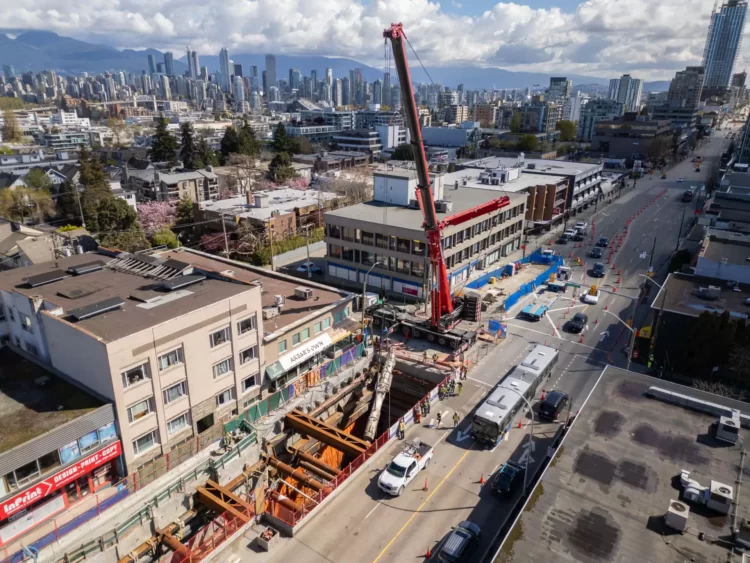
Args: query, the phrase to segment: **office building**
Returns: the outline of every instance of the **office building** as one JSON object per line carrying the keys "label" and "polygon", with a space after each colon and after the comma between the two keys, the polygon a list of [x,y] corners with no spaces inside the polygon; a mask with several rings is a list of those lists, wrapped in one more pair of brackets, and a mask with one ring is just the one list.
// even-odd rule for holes
{"label": "office building", "polygon": [[241,64],[233,64],[232,69],[233,67],[233,72],[234,76],[244,77],[243,74],[243,68]]}
{"label": "office building", "polygon": [[153,54],[149,54],[147,58],[148,58],[148,70],[149,74],[153,75],[157,72],[156,65],[155,57]]}
{"label": "office building", "polygon": [[333,85],[333,72],[331,68],[326,68],[326,81],[329,85]]}
{"label": "office building", "polygon": [[11,79],[15,78],[15,73],[14,68],[12,65],[4,64],[3,67],[3,71],[6,81],[10,81]]}
{"label": "office building", "polygon": [[382,80],[378,79],[372,83],[372,104],[381,105],[383,104],[383,85]]}
{"label": "office building", "polygon": [[197,79],[200,75],[200,68],[199,59],[198,55],[196,51],[191,51],[188,47],[187,54],[187,61],[189,72],[190,78]]}
{"label": "office building", "polygon": [[174,65],[174,56],[172,52],[165,52],[164,57],[164,61],[165,71],[167,75],[171,77],[175,76]]}
{"label": "office building", "polygon": [[[642,91],[643,87],[643,79],[632,78],[629,74],[625,74],[621,78],[612,80],[610,82],[609,97],[624,106],[626,111],[636,112],[640,111]],[[616,86],[616,95],[614,90]]]}
{"label": "office building", "polygon": [[667,103],[673,107],[679,107],[695,109],[699,105],[701,98],[701,94],[704,82],[704,67],[688,67],[683,71],[678,71],[670,84],[669,90],[667,94]]}
{"label": "office building", "polygon": [[704,88],[728,88],[741,44],[747,9],[747,2],[743,0],[726,0],[719,6],[715,6],[711,19],[703,56],[703,66],[705,70]]}
{"label": "office building", "polygon": [[264,72],[266,78],[264,86],[264,91],[268,101],[275,101],[270,99],[270,91],[272,87],[277,87],[276,61],[276,57],[270,53],[265,56],[265,62],[266,68]]}
{"label": "office building", "polygon": [[485,103],[483,104],[478,104],[473,107],[473,121],[479,122],[481,127],[490,127],[495,124],[497,117],[497,105],[493,103]]}
{"label": "office building", "polygon": [[633,112],[628,112],[622,116],[612,119],[602,119],[596,122],[591,142],[592,150],[601,152],[615,159],[627,159],[628,163],[645,158],[650,158],[655,161],[664,156],[671,150],[673,133],[671,120],[665,119],[648,119]]}
{"label": "office building", "polygon": [[567,79],[566,77],[551,77],[547,95],[547,100],[561,104],[571,96],[572,90],[572,81]]}
{"label": "office building", "polygon": [[242,77],[235,75],[233,78],[233,92],[235,103],[239,111],[242,111],[243,105],[246,99],[245,96],[245,86]]}
{"label": "office building", "polygon": [[161,75],[161,94],[164,100],[171,100],[171,91],[169,77],[165,75]]}
{"label": "office building", "polygon": [[617,101],[617,99],[619,88],[620,78],[615,78],[610,80],[609,85],[608,94],[607,98],[611,100]]}
{"label": "office building", "polygon": [[391,106],[391,76],[390,72],[385,72],[383,82],[383,92],[382,96],[383,100],[382,105]]}
{"label": "office building", "polygon": [[469,107],[464,105],[451,105],[446,108],[445,113],[445,121],[449,123],[458,125],[465,121],[469,119],[470,114]]}
{"label": "office building", "polygon": [[601,120],[609,120],[623,115],[624,111],[623,104],[619,103],[615,100],[594,99],[590,101],[584,106],[581,109],[577,135],[580,140],[589,142],[594,135],[596,123]]}
{"label": "office building", "polygon": [[571,96],[564,102],[562,110],[562,119],[574,122],[578,122],[580,119],[582,107],[587,103],[589,99],[586,95],[579,91],[575,96]]}
{"label": "office building", "polygon": [[229,58],[229,52],[225,47],[220,50],[219,58],[220,82],[222,89],[225,93],[231,93],[231,75],[232,77]]}

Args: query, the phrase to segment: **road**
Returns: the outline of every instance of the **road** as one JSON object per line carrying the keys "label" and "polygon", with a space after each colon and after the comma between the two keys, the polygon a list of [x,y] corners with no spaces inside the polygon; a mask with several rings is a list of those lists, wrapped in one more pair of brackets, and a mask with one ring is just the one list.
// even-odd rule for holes
{"label": "road", "polygon": [[[461,421],[457,429],[439,430],[418,425],[407,428],[407,439],[419,438],[435,445],[434,462],[397,498],[386,497],[377,487],[377,475],[402,445],[397,440],[387,446],[370,467],[354,476],[303,528],[263,561],[294,561],[342,563],[353,561],[379,563],[423,560],[428,547],[434,553],[451,528],[465,518],[475,522],[485,531],[472,561],[481,561],[491,556],[505,520],[511,515],[507,502],[493,497],[488,481],[502,463],[531,454],[533,470],[543,462],[560,424],[535,425],[535,446],[527,446],[528,412],[522,429],[513,428],[508,439],[492,450],[478,449],[468,435],[472,411],[511,368],[519,363],[535,344],[545,343],[560,350],[559,362],[544,390],[561,389],[571,397],[570,414],[576,414],[607,363],[623,367],[628,359],[622,351],[627,345],[629,330],[624,322],[633,315],[633,306],[651,261],[655,267],[655,280],[661,281],[682,229],[683,210],[687,209],[685,223],[696,205],[679,201],[687,185],[704,183],[707,166],[698,174],[689,160],[668,171],[668,179],[643,179],[591,219],[594,240],[586,240],[582,248],[555,246],[574,261],[577,256],[587,263],[574,269],[574,280],[584,285],[592,283],[588,270],[593,264],[587,255],[599,236],[610,238],[612,255],[605,276],[594,283],[603,288],[598,305],[585,305],[569,291],[559,296],[546,317],[536,323],[510,318],[506,339],[472,369],[461,397],[451,397],[439,405],[444,421],[450,421],[453,412],[459,412]],[[568,318],[577,311],[587,313],[590,322],[581,335],[572,335],[564,329]],[[706,159],[721,152],[725,141],[723,133],[698,150]],[[250,535],[230,546],[233,554],[243,560],[254,558],[247,546]],[[652,291],[644,303],[635,308],[635,327],[640,326],[657,291]],[[517,313],[534,296],[527,296],[510,313]],[[685,183],[675,181],[683,175]]]}

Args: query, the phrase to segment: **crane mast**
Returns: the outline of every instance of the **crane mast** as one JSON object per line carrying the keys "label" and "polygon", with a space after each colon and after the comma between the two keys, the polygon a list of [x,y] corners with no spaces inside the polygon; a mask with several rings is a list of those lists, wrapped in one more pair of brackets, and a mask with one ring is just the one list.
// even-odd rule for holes
{"label": "crane mast", "polygon": [[433,328],[440,329],[440,318],[453,312],[453,302],[441,245],[441,225],[438,220],[421,129],[405,49],[405,36],[402,24],[398,23],[385,30],[383,34],[386,39],[390,39],[392,45],[393,57],[397,71],[402,92],[402,100],[410,134],[418,180],[416,193],[418,202],[424,218],[423,227],[426,233],[428,242],[428,254],[431,266],[432,277],[431,300],[431,323]]}

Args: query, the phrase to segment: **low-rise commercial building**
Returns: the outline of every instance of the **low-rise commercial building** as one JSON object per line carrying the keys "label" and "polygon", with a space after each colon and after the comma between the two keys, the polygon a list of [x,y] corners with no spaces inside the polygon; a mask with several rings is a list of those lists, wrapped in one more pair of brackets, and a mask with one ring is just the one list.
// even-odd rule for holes
{"label": "low-rise commercial building", "polygon": [[357,130],[343,131],[333,134],[331,138],[331,144],[344,151],[351,150],[359,152],[364,152],[373,155],[379,154],[383,149],[383,143],[380,136],[376,130],[372,129],[355,129]]}
{"label": "low-rise commercial building", "polygon": [[319,154],[313,155],[305,155],[301,154],[292,156],[292,162],[297,163],[308,164],[312,166],[315,172],[323,173],[331,171],[337,171],[365,165],[371,162],[372,156],[368,153],[353,151],[324,151]]}
{"label": "low-rise commercial building", "polygon": [[665,155],[671,150],[672,142],[672,126],[670,120],[649,119],[645,116],[641,116],[635,113],[628,113],[619,118],[600,120],[596,123],[594,135],[591,140],[592,150],[603,152],[611,158],[626,158],[628,162],[648,158],[655,160]]}

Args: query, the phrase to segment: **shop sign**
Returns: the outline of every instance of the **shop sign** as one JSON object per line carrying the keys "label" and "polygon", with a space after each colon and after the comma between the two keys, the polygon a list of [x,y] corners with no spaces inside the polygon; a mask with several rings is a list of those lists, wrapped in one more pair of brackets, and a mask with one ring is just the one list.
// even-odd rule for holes
{"label": "shop sign", "polygon": [[326,332],[293,351],[280,357],[278,361],[286,371],[299,364],[305,361],[316,354],[323,352],[327,348],[333,344],[330,337]]}
{"label": "shop sign", "polygon": [[69,483],[88,473],[93,469],[114,459],[122,453],[121,444],[119,440],[114,443],[105,447],[91,455],[82,459],[5,501],[0,504],[0,520],[5,520],[10,516],[26,508]]}

